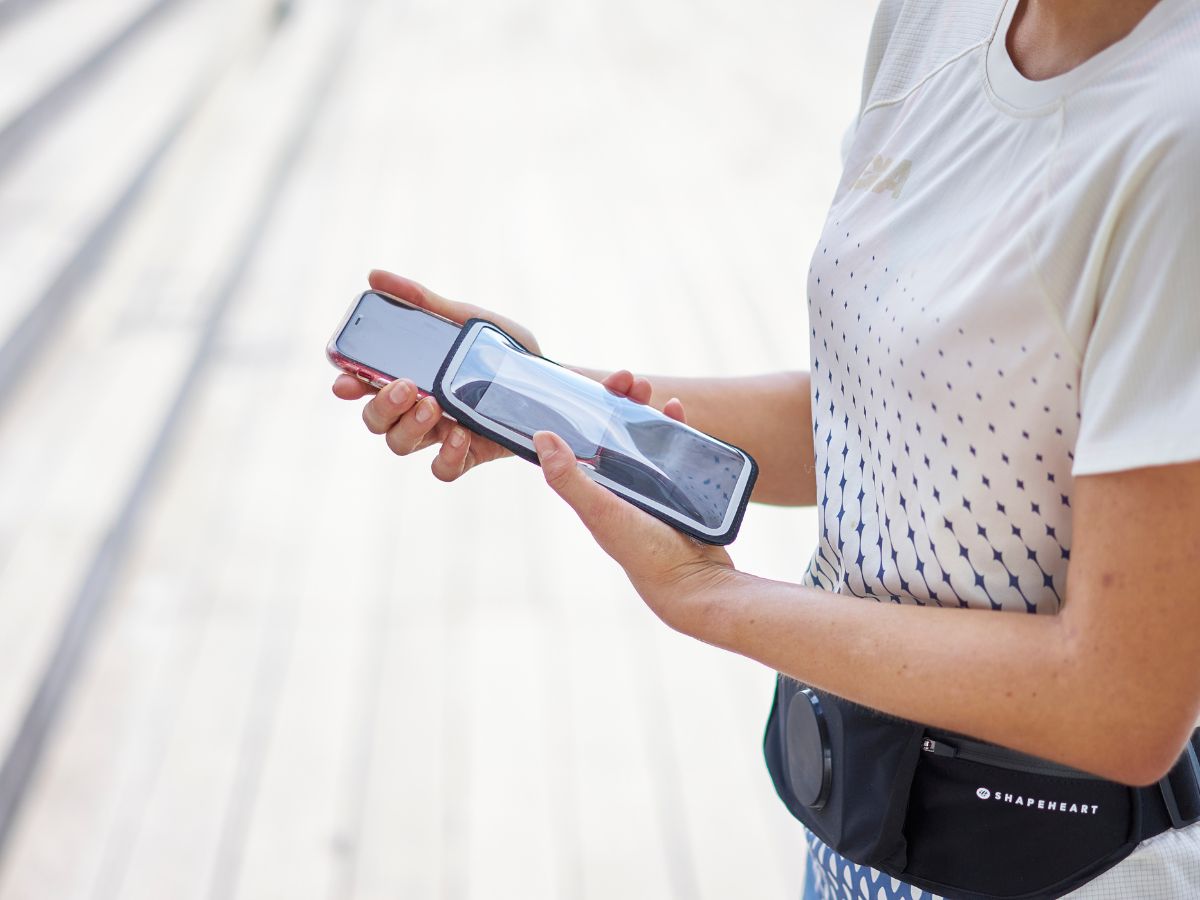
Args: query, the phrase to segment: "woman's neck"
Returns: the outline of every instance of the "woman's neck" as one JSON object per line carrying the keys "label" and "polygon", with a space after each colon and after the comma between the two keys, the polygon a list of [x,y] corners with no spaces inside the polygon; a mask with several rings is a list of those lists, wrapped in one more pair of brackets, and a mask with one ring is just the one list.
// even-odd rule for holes
{"label": "woman's neck", "polygon": [[1009,55],[1019,72],[1031,80],[1044,80],[1067,72],[1128,35],[1159,0],[1020,0],[1007,39]]}

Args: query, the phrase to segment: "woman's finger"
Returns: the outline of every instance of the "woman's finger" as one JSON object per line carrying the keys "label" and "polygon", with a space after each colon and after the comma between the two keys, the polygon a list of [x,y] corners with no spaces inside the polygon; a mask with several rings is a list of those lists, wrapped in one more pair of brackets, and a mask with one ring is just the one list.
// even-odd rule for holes
{"label": "woman's finger", "polygon": [[634,381],[634,377],[630,371],[623,369],[612,373],[602,380],[602,385],[611,391],[623,396],[627,394]]}
{"label": "woman's finger", "polygon": [[427,446],[432,442],[430,434],[441,419],[441,409],[433,397],[427,396],[415,404],[394,423],[386,432],[386,441],[390,449],[397,455],[408,455]]}
{"label": "woman's finger", "polygon": [[440,481],[449,482],[461,476],[466,470],[472,435],[460,425],[452,425],[443,439],[441,446],[431,465],[431,471]]}
{"label": "woman's finger", "polygon": [[649,403],[652,393],[652,385],[647,379],[634,376],[629,370],[623,369],[612,373],[600,382],[608,389],[643,405]]}
{"label": "woman's finger", "polygon": [[649,403],[652,395],[652,388],[651,384],[647,379],[640,377],[635,377],[627,393],[628,397],[638,403],[644,405]]}
{"label": "woman's finger", "polygon": [[337,377],[332,387],[333,393],[342,400],[356,400],[376,392],[376,390],[350,375],[343,373]]}
{"label": "woman's finger", "polygon": [[382,389],[363,409],[363,420],[369,430],[375,434],[382,434],[391,430],[400,418],[412,408],[419,398],[415,385],[407,379],[398,379]]}
{"label": "woman's finger", "polygon": [[671,398],[663,407],[664,414],[673,419],[682,423],[686,424],[686,419],[682,402],[677,398]]}

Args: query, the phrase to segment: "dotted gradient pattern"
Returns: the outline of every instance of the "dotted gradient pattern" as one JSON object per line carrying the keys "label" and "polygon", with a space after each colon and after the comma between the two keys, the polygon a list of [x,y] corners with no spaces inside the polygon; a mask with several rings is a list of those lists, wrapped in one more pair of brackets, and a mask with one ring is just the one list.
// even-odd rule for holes
{"label": "dotted gradient pattern", "polygon": [[814,438],[816,443],[820,540],[807,573],[811,583],[838,592],[890,602],[1055,613],[1062,602],[1070,540],[1071,463],[1078,424],[1077,367],[1053,342],[1014,341],[1010,335],[984,333],[962,316],[945,316],[918,286],[920,273],[894,271],[843,230],[838,245],[820,247],[810,273],[809,307],[811,326]]}

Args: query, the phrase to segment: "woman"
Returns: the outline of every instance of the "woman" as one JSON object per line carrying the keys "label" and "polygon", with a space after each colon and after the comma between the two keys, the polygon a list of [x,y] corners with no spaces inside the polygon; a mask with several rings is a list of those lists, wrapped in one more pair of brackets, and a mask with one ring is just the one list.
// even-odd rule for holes
{"label": "woman", "polygon": [[[546,479],[624,570],[645,602],[671,627],[782,672],[767,752],[781,797],[801,816],[798,696],[836,706],[840,697],[904,721],[994,744],[1128,785],[1153,785],[1175,771],[1200,715],[1200,529],[1200,3],[1190,0],[884,0],[872,33],[860,113],[845,146],[846,165],[808,278],[812,371],[733,380],[608,376],[606,386],[675,416],[748,450],[761,464],[756,501],[819,506],[821,538],[802,585],[771,582],[735,570],[724,551],[692,542],[589,481],[558,436],[542,432],[535,439]],[[1161,832],[1065,881],[1031,881],[1026,896],[1053,896],[1068,887],[1083,897],[1200,897],[1200,827],[1177,815]],[[432,398],[415,405],[413,385],[401,379],[366,405],[363,419],[399,455],[440,443],[433,474],[447,481],[505,451],[442,420]],[[918,887],[847,859],[815,835],[810,838],[809,896],[918,897]],[[536,350],[529,331],[490,313],[442,299],[406,279],[375,272],[371,285],[456,319],[489,316]],[[345,400],[363,396],[364,388],[344,375],[334,389]],[[927,802],[907,781],[900,815]],[[1034,817],[1055,800],[1015,793]],[[961,895],[998,889],[936,876],[928,884],[967,884]],[[1012,794],[980,785],[976,794],[1012,804]],[[979,842],[975,870],[986,870],[992,849]]]}

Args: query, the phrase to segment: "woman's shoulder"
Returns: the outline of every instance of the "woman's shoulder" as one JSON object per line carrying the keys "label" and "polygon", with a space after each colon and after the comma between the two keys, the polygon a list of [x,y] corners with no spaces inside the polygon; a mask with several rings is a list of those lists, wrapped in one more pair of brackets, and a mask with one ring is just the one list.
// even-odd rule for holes
{"label": "woman's shoulder", "polygon": [[868,45],[863,84],[862,108],[895,100],[952,60],[989,41],[994,34],[1005,0],[882,0],[877,11]]}
{"label": "woman's shoulder", "polygon": [[1190,143],[1192,152],[1200,152],[1200,2],[1173,0],[1178,9],[1176,15],[1148,49],[1148,60],[1152,62],[1155,77],[1150,93],[1155,104],[1170,120],[1170,124],[1177,134]]}
{"label": "woman's shoulder", "polygon": [[[1066,126],[1068,130],[1094,131],[1101,127],[1129,153],[1142,160],[1189,164],[1188,180],[1196,183],[1200,169],[1200,51],[1200,2],[1189,0],[1162,0],[1152,29],[1124,53],[1096,79],[1067,99]],[[1111,129],[1112,122],[1121,122],[1120,129]]]}

